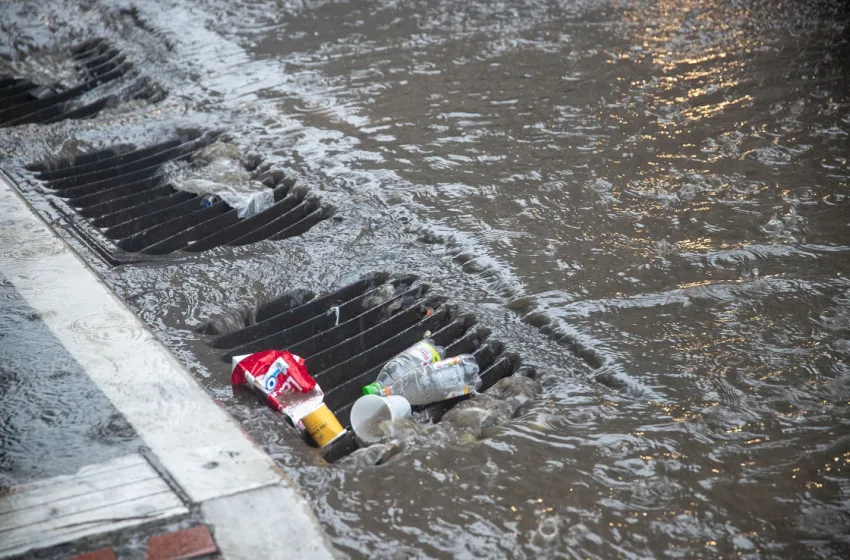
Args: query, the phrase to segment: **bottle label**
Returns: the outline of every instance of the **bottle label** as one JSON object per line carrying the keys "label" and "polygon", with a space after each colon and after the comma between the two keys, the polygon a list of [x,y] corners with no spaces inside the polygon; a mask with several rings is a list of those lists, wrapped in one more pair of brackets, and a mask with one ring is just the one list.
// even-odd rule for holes
{"label": "bottle label", "polygon": [[462,390],[453,391],[448,393],[446,397],[442,400],[446,400],[466,395],[470,393],[470,388],[467,384]]}
{"label": "bottle label", "polygon": [[440,358],[439,354],[435,348],[429,344],[424,342],[421,342],[408,349],[405,353],[415,359],[420,361],[423,365],[427,365],[433,362],[438,362]]}

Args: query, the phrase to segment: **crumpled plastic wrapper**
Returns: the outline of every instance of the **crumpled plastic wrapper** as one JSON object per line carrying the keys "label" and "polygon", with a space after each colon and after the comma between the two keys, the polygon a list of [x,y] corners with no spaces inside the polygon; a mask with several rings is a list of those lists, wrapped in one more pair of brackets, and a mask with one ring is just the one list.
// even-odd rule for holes
{"label": "crumpled plastic wrapper", "polygon": [[248,218],[265,210],[275,204],[273,190],[254,178],[242,163],[242,155],[234,144],[219,142],[199,150],[192,163],[201,163],[200,167],[181,165],[167,165],[170,182],[176,189],[201,195],[213,194],[235,209],[239,218]]}
{"label": "crumpled plastic wrapper", "polygon": [[317,384],[311,391],[304,393],[288,393],[277,396],[277,400],[282,407],[281,412],[288,417],[295,427],[299,429],[305,429],[302,419],[317,409],[323,403],[324,395],[322,390]]}
{"label": "crumpled plastic wrapper", "polygon": [[232,361],[231,384],[236,385],[246,384],[266,401],[269,406],[287,416],[295,427],[303,429],[302,419],[317,409],[322,405],[324,396],[321,388],[312,378],[307,371],[302,358],[287,351],[267,350],[247,355],[233,356]]}

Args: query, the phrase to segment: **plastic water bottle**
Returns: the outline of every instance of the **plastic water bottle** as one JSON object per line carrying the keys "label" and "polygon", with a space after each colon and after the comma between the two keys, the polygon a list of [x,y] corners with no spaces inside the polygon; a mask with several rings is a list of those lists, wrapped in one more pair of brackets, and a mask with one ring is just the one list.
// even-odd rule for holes
{"label": "plastic water bottle", "polygon": [[386,396],[397,395],[405,397],[412,405],[422,405],[449,399],[468,394],[480,388],[482,381],[479,375],[479,368],[473,355],[466,354],[444,360],[409,371],[394,381],[386,385],[380,382],[372,383],[363,388],[363,395],[375,395]]}
{"label": "plastic water bottle", "polygon": [[438,362],[445,357],[445,349],[434,344],[433,340],[429,339],[425,339],[401,353],[385,364],[378,374],[376,381],[386,386],[392,383],[401,377],[409,371],[419,369],[423,366]]}

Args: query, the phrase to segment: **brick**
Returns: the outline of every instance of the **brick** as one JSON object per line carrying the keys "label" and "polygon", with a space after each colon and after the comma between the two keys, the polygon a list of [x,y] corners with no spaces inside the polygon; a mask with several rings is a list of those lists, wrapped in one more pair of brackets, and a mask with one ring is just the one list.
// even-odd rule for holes
{"label": "brick", "polygon": [[70,558],[69,560],[116,560],[116,556],[114,552],[111,548],[105,548],[87,553]]}
{"label": "brick", "polygon": [[217,552],[217,547],[207,527],[202,524],[188,529],[151,537],[148,542],[147,553],[147,560],[173,560],[188,559]]}

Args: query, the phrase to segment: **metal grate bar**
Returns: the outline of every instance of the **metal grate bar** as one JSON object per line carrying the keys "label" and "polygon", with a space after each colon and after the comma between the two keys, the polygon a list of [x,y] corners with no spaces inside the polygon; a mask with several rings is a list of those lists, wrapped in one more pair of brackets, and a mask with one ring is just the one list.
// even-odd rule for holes
{"label": "metal grate bar", "polygon": [[14,125],[37,122],[44,118],[45,110],[59,104],[63,103],[88,91],[103,83],[117,79],[126,74],[132,67],[132,63],[126,62],[114,69],[96,78],[42,99],[38,99],[0,111],[0,122],[4,122],[8,125]]}
{"label": "metal grate bar", "polygon": [[281,240],[296,236],[301,235],[307,231],[320,221],[327,217],[326,212],[323,208],[317,208],[298,222],[290,226],[279,233],[269,238],[272,240]]}
{"label": "metal grate bar", "polygon": [[108,47],[102,38],[94,38],[86,41],[69,49],[75,57],[85,58],[87,56],[91,56],[91,53],[96,52],[102,52],[102,50]]}
{"label": "metal grate bar", "polygon": [[[142,159],[188,142],[193,140],[186,140],[174,139],[139,150],[128,151],[118,154],[112,149],[76,157],[72,165],[56,169],[41,171],[36,178],[43,181],[52,181],[70,176],[87,174],[102,169],[119,166]],[[103,156],[88,162],[92,156],[102,154]]]}
{"label": "metal grate bar", "polygon": [[[274,204],[252,216],[241,218],[236,210],[222,200],[207,207],[196,194],[180,193],[167,180],[166,163],[191,160],[199,149],[212,143],[220,136],[219,132],[201,134],[193,134],[142,148],[122,147],[74,157],[71,161],[48,161],[29,166],[55,195],[62,198],[82,216],[90,219],[93,227],[104,228],[100,233],[114,242],[115,251],[158,256],[178,251],[193,253],[225,245],[241,246],[267,239],[286,237],[303,233],[329,214],[303,189],[293,190],[294,182],[279,170],[265,170],[254,179],[271,190]],[[109,249],[101,247],[111,263],[117,264],[129,261],[127,257],[109,255]],[[97,237],[91,241],[98,246],[102,241]]]}
{"label": "metal grate bar", "polygon": [[[358,341],[357,337],[365,331],[371,329],[388,320],[392,315],[392,308],[397,305],[404,305],[407,299],[412,303],[422,300],[428,290],[427,285],[419,285],[408,290],[388,301],[372,308],[340,324],[335,324],[336,316],[335,310],[331,310],[318,318],[326,320],[324,327],[321,331],[314,330],[311,337],[286,343],[291,351],[299,355],[313,357],[313,366],[321,369],[323,365],[322,359],[326,356],[325,360],[334,363],[334,355],[346,350],[345,344],[362,345],[362,341]],[[415,310],[414,316],[418,319],[419,313]],[[400,317],[400,313],[393,317]]]}
{"label": "metal grate bar", "polygon": [[[386,322],[364,332],[357,338],[358,345],[351,344],[345,348],[351,350],[349,358],[323,370],[311,366],[311,358],[307,357],[307,368],[318,382],[329,387],[334,387],[370,368],[373,364],[385,361],[422,339],[425,332],[437,330],[450,320],[450,307],[442,306],[428,316],[426,307],[430,307],[431,302],[424,302],[414,309],[420,314],[415,318],[419,321],[410,323],[411,313],[405,314],[405,319],[391,323]],[[386,339],[381,338],[391,327],[395,327],[400,334]],[[363,350],[354,356],[354,350]]]}
{"label": "metal grate bar", "polygon": [[286,229],[296,224],[301,221],[317,209],[317,204],[311,200],[303,200],[299,204],[280,216],[272,220],[267,224],[256,229],[228,243],[232,246],[240,246],[245,245],[266,239],[278,232]]}
{"label": "metal grate bar", "polygon": [[79,66],[80,70],[91,79],[96,79],[106,73],[118,67],[126,61],[126,56],[116,49],[112,48],[100,55],[83,61]]}
{"label": "metal grate bar", "polygon": [[68,119],[75,120],[84,118],[95,115],[101,111],[105,107],[111,103],[115,102],[115,96],[109,96],[97,100],[91,103],[82,106],[70,111],[64,112],[60,111],[52,117],[45,119],[42,123],[48,124],[57,122]]}
{"label": "metal grate bar", "polygon": [[[425,295],[428,288],[425,284],[406,291],[392,299],[363,313],[363,302],[369,292],[339,305],[337,309],[330,309],[316,314],[311,318],[285,329],[242,345],[227,352],[225,359],[230,360],[233,356],[246,354],[269,348],[293,348],[298,346],[296,353],[303,356],[311,355],[356,334],[374,324],[379,319],[382,312],[402,301],[404,297],[414,297],[418,299]],[[408,277],[400,281],[393,282],[400,290],[408,287],[413,280]],[[337,310],[340,324],[337,325]]]}
{"label": "metal grate bar", "polygon": [[198,206],[195,210],[181,216],[144,230],[118,242],[117,245],[126,251],[133,252],[141,251],[149,246],[164,240],[178,232],[192,226],[205,222],[230,210],[229,206],[220,201],[207,207]]}
{"label": "metal grate bar", "polygon": [[0,77],[0,89],[4,89],[15,86],[23,82],[24,81],[14,77],[10,77]]}
{"label": "metal grate bar", "polygon": [[175,204],[124,222],[109,228],[103,232],[106,237],[112,239],[121,239],[132,236],[149,228],[166,222],[202,207],[199,196],[178,192],[173,195],[143,205],[158,203],[164,200],[176,200]]}
{"label": "metal grate bar", "polygon": [[216,231],[229,227],[234,224],[239,220],[236,210],[232,209],[216,217],[196,226],[188,228],[146,248],[143,252],[147,254],[156,255],[160,255],[169,253],[186,248],[191,242],[211,234]]}
{"label": "metal grate bar", "polygon": [[117,199],[81,209],[79,211],[80,215],[89,218],[96,218],[116,211],[160,198],[168,196],[176,192],[170,185],[164,185],[136,194],[130,195]]}
{"label": "metal grate bar", "polygon": [[212,234],[190,245],[187,250],[191,252],[198,252],[208,250],[231,242],[253,232],[255,228],[261,228],[277,218],[284,216],[298,208],[304,197],[303,193],[292,193],[278,203],[255,215],[241,220],[230,227]]}
{"label": "metal grate bar", "polygon": [[85,172],[66,173],[64,177],[48,181],[46,185],[52,189],[60,190],[83,186],[98,185],[106,179],[117,180],[132,173],[154,169],[168,161],[178,161],[185,160],[190,155],[210,142],[209,137],[202,137],[149,154],[145,149],[137,151],[144,153],[144,157],[137,157],[139,154],[127,154],[122,161],[103,161],[90,166],[92,169]]}
{"label": "metal grate bar", "polygon": [[197,195],[183,191],[176,191],[171,195],[115,212],[103,215],[92,222],[95,227],[104,228],[110,228],[138,218],[146,216],[153,217],[161,211],[170,209],[179,204],[186,201],[197,197]]}
{"label": "metal grate bar", "polygon": [[38,87],[27,81],[20,81],[0,90],[0,100],[3,104],[14,105],[26,100],[29,98],[28,92]]}
{"label": "metal grate bar", "polygon": [[96,189],[89,186],[77,187],[56,192],[56,195],[67,200],[69,204],[78,208],[82,208],[98,204],[150,189],[163,184],[163,175],[155,175],[150,177],[119,184],[114,186],[108,186],[104,188]]}
{"label": "metal grate bar", "polygon": [[[129,146],[119,145],[110,148],[73,156],[72,159],[50,159],[33,163],[27,166],[27,169],[38,173],[37,179],[42,179],[41,174],[67,170],[72,168],[77,165],[85,165],[108,159],[116,156],[129,148]],[[44,179],[49,179],[49,176]]]}
{"label": "metal grate bar", "polygon": [[286,295],[273,301],[261,308],[257,315],[257,323],[243,329],[217,337],[209,343],[213,348],[224,349],[234,348],[250,342],[255,339],[274,334],[280,330],[301,323],[326,312],[336,304],[341,305],[350,300],[362,301],[365,296],[373,294],[377,288],[386,282],[388,275],[382,273],[369,276],[359,281],[319,298],[314,298],[294,307],[290,307],[291,298]]}

